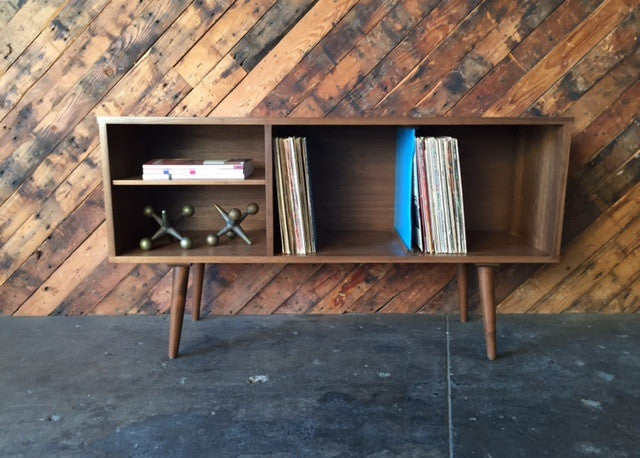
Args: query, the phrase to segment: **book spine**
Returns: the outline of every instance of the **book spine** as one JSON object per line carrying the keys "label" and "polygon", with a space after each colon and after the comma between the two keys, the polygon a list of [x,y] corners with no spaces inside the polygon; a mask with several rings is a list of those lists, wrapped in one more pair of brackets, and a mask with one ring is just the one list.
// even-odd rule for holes
{"label": "book spine", "polygon": [[301,141],[303,164],[305,176],[308,211],[309,233],[311,250],[312,254],[317,252],[316,239],[315,217],[313,205],[313,196],[311,186],[310,170],[309,165],[307,143],[307,139],[303,137]]}
{"label": "book spine", "polygon": [[429,253],[433,253],[433,239],[431,229],[430,207],[427,177],[426,151],[424,138],[416,138],[416,148],[418,167],[418,185],[420,200],[420,208],[421,224],[423,236],[423,251]]}
{"label": "book spine", "polygon": [[417,146],[412,161],[412,220],[413,236],[414,248],[416,248],[420,251],[424,252],[424,240],[421,219],[420,203],[418,162],[417,157],[419,153]]}
{"label": "book spine", "polygon": [[304,254],[306,249],[304,242],[302,216],[299,185],[299,176],[296,165],[295,150],[295,143],[294,138],[290,137],[285,139],[286,164],[289,181],[289,191],[292,198],[292,211],[295,252],[297,254]]}
{"label": "book spine", "polygon": [[453,144],[453,158],[456,181],[457,204],[457,210],[459,225],[460,247],[461,252],[465,253],[467,252],[466,229],[464,209],[464,204],[462,184],[460,161],[459,154],[458,141],[454,138],[452,142]]}
{"label": "book spine", "polygon": [[287,224],[285,210],[284,187],[282,169],[282,156],[279,138],[274,138],[274,159],[276,182],[276,186],[280,227],[280,235],[282,251],[285,254],[291,254],[288,242],[287,229]]}
{"label": "book spine", "polygon": [[444,223],[444,232],[446,244],[446,253],[450,253],[453,251],[452,236],[452,230],[450,206],[449,194],[449,188],[448,184],[449,182],[446,163],[446,140],[443,138],[438,139],[438,155],[440,171],[441,185],[443,221]]}
{"label": "book spine", "polygon": [[450,252],[455,253],[459,251],[457,232],[457,219],[455,215],[454,198],[455,183],[454,182],[454,172],[452,164],[452,148],[451,137],[445,137],[443,141],[444,149],[444,156],[446,172],[446,183],[448,216],[450,227],[449,226],[450,236]]}
{"label": "book spine", "polygon": [[430,176],[429,180],[432,184],[430,197],[433,197],[433,205],[431,215],[435,236],[435,243],[434,252],[439,253],[446,252],[446,243],[444,239],[443,217],[442,206],[442,195],[441,190],[442,186],[440,174],[438,155],[438,146],[434,137],[429,137],[429,146]]}

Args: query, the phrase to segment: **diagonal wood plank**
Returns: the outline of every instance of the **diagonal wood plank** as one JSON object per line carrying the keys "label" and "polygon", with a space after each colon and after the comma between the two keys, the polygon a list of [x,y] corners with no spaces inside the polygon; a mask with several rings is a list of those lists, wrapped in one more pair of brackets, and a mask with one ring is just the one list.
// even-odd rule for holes
{"label": "diagonal wood plank", "polygon": [[318,42],[331,28],[355,4],[355,0],[319,0],[309,11],[254,69],[234,89],[211,113],[215,115],[240,116],[248,114],[295,66],[306,53],[315,46]]}

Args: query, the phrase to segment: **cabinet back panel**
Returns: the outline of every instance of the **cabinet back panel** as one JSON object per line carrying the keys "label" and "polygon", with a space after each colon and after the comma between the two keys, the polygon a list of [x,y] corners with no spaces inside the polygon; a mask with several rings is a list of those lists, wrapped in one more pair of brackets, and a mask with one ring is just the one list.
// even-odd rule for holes
{"label": "cabinet back panel", "polygon": [[517,139],[517,126],[469,126],[427,126],[419,128],[417,134],[421,136],[450,136],[458,139],[461,168],[466,227],[468,231],[503,231],[508,230],[511,219],[512,202],[513,198],[514,152]]}
{"label": "cabinet back panel", "polygon": [[184,219],[177,227],[178,231],[204,231],[208,233],[214,233],[221,229],[225,223],[213,205],[215,202],[227,211],[237,208],[243,212],[248,204],[254,202],[260,206],[258,215],[249,215],[241,226],[248,231],[266,231],[264,188],[255,187],[205,186],[173,186],[169,187],[119,186],[114,188],[114,214],[119,215],[115,218],[116,236],[116,252],[131,250],[137,246],[141,238],[150,236],[159,228],[154,220],[143,215],[143,206],[152,205],[158,215],[164,208],[172,218],[180,217],[182,205],[191,204],[195,210],[194,215]]}
{"label": "cabinet back panel", "polygon": [[110,154],[111,179],[122,179],[141,174],[142,164],[152,159],[165,158],[212,159],[253,158],[256,168],[264,168],[264,127],[259,125],[226,125],[222,126],[210,125],[109,125],[107,130]]}
{"label": "cabinet back panel", "polygon": [[331,230],[393,230],[393,214],[394,210],[396,126],[274,126],[274,137],[297,136],[307,137],[313,197],[317,228],[321,238],[321,232]]}

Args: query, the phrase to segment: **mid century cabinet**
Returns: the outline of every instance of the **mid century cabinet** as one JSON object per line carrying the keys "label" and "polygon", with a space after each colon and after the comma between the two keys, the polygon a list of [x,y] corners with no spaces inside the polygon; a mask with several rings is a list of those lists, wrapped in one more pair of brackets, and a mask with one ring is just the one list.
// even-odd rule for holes
{"label": "mid century cabinet", "polygon": [[[170,327],[169,356],[175,358],[178,354],[190,265],[196,270],[193,315],[198,320],[204,265],[210,263],[457,263],[461,321],[467,321],[467,264],[477,265],[487,353],[490,360],[496,357],[494,278],[497,265],[508,263],[553,263],[559,261],[570,138],[570,118],[348,118],[299,119],[98,117],[103,158],[105,201],[109,239],[109,259],[117,263],[166,263],[174,266]],[[393,218],[396,131],[399,126],[416,127],[417,135],[457,137],[459,145],[468,246],[467,254],[425,254],[406,251],[394,231]],[[297,135],[307,137],[319,251],[306,255],[284,255],[281,251],[273,169],[273,137]],[[236,157],[253,158],[257,171],[246,180],[142,181],[141,164],[155,158],[222,159]],[[197,211],[180,226],[194,242],[192,249],[184,250],[176,243],[167,243],[147,252],[139,249],[139,240],[155,231],[155,222],[141,213],[145,205],[178,213],[183,204],[192,204]],[[205,236],[222,224],[212,204],[244,209],[249,202],[256,202],[262,210],[242,223],[254,243],[250,246],[237,239],[212,247],[205,244]]]}

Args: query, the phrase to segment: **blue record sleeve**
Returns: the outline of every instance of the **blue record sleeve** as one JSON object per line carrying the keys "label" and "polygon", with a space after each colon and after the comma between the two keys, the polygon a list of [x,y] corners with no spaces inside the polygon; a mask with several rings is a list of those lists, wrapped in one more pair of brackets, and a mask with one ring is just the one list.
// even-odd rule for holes
{"label": "blue record sleeve", "polygon": [[416,143],[415,128],[398,128],[397,133],[396,156],[395,185],[394,220],[394,227],[407,250],[412,251],[412,197],[413,159],[415,155]]}

